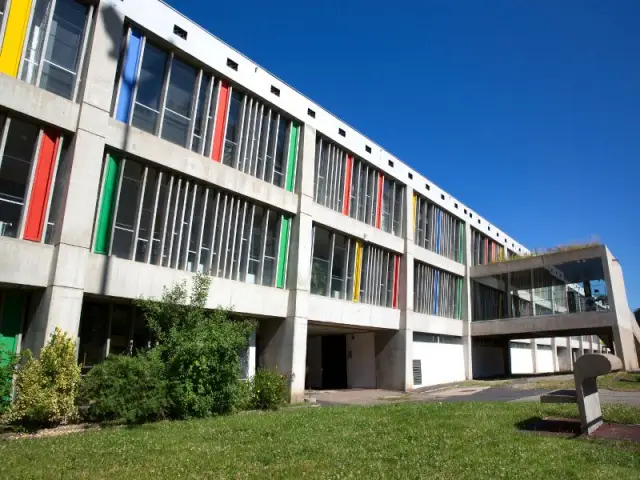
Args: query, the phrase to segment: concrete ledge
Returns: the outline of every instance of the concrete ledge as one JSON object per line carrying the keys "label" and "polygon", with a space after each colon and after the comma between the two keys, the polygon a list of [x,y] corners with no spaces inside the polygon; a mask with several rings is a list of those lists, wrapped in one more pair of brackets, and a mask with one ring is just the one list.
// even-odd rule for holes
{"label": "concrete ledge", "polygon": [[314,222],[322,225],[334,230],[356,238],[361,239],[366,242],[394,252],[402,255],[404,252],[404,239],[376,228],[316,203],[312,200],[308,198],[302,198],[301,202],[302,211],[310,215]]}
{"label": "concrete ledge", "polygon": [[[194,274],[182,271],[140,263],[111,256],[106,256],[93,253],[89,255],[85,287],[86,293],[122,298],[135,299],[141,297],[161,297],[164,287],[170,287],[177,282],[193,279]],[[212,277],[208,307],[213,308],[220,306],[251,315],[286,317],[289,297],[288,290],[267,287],[219,278]]]}
{"label": "concrete ledge", "polygon": [[438,254],[432,251],[415,245],[416,244],[411,243],[413,246],[410,253],[413,253],[414,259],[445,271],[450,272],[456,275],[463,277],[465,276],[465,265]]}
{"label": "concrete ledge", "polygon": [[29,241],[21,240],[5,237],[0,237],[0,283],[36,286],[41,287],[46,287],[49,283],[51,267],[55,250],[53,246]]}
{"label": "concrete ledge", "polygon": [[510,336],[516,338],[530,338],[535,336],[552,337],[554,332],[563,332],[562,337],[565,332],[604,328],[610,328],[616,324],[616,316],[614,312],[584,312],[577,313],[503,319],[499,320],[481,321],[471,322],[471,336]]}
{"label": "concrete ledge", "polygon": [[76,130],[79,112],[79,105],[64,98],[4,74],[0,73],[0,107],[20,113],[38,121],[39,123],[43,122],[60,128],[71,133]]}
{"label": "concrete ledge", "polygon": [[298,196],[281,188],[227,166],[160,138],[118,121],[110,117],[107,132],[106,144],[124,152],[185,175],[223,188],[292,214],[297,213]]}
{"label": "concrete ledge", "polygon": [[512,272],[517,272],[531,269],[556,266],[565,263],[586,259],[602,257],[604,262],[606,254],[606,247],[603,245],[588,247],[534,256],[515,260],[505,261],[487,265],[478,265],[470,267],[470,274],[471,278],[489,276]]}
{"label": "concrete ledge", "polygon": [[409,311],[407,312],[408,320],[411,330],[415,332],[455,336],[460,337],[464,335],[464,320],[459,320],[431,315],[423,314]]}
{"label": "concrete ledge", "polygon": [[400,310],[344,300],[334,299],[317,295],[309,295],[309,321],[320,322],[335,324],[341,324],[362,327],[381,328],[385,329],[398,330],[400,327]]}

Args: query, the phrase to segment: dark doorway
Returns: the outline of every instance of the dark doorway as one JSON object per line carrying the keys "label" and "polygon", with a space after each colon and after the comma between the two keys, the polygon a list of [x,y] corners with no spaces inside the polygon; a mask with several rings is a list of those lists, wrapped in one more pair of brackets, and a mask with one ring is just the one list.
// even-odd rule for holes
{"label": "dark doorway", "polygon": [[347,370],[346,347],[346,335],[331,335],[322,337],[322,380],[323,388],[328,389],[342,389],[347,388]]}

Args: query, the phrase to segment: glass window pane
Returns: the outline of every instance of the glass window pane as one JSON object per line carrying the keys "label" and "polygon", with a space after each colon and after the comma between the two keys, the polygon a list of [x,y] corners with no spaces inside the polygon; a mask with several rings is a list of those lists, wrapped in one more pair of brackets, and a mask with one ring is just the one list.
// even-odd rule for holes
{"label": "glass window pane", "polygon": [[230,102],[228,116],[225,140],[225,144],[223,158],[223,163],[226,165],[232,165],[235,158],[240,132],[240,117],[243,98],[243,94],[237,91],[233,91]]}
{"label": "glass window pane", "polygon": [[194,125],[192,148],[193,152],[199,152],[203,134],[204,122],[204,118],[208,91],[211,79],[207,74],[203,74],[200,86],[198,98],[198,103]]}
{"label": "glass window pane", "polygon": [[330,232],[320,227],[315,227],[313,246],[313,254],[311,280],[311,293],[323,295],[326,295],[327,282],[329,273],[330,242],[331,238]]}
{"label": "glass window pane", "polygon": [[50,244],[53,242],[54,236],[56,229],[56,223],[59,219],[59,215],[61,214],[62,200],[63,195],[68,176],[68,171],[71,166],[71,162],[68,156],[68,150],[70,143],[70,139],[65,138],[60,153],[50,206],[45,233],[45,243]]}
{"label": "glass window pane", "polygon": [[139,78],[132,121],[132,125],[150,133],[155,133],[155,129],[157,121],[164,81],[167,54],[163,51],[148,43],[145,47]]}
{"label": "glass window pane", "polygon": [[164,220],[167,207],[169,185],[170,177],[168,174],[164,174],[162,180],[158,197],[157,207],[155,221],[152,244],[152,248],[150,262],[155,265],[157,264],[160,258],[161,235],[164,224]]}
{"label": "glass window pane", "polygon": [[141,184],[142,166],[135,162],[128,160],[125,164],[116,217],[112,250],[112,255],[118,256],[124,258],[130,258],[138,200]]}
{"label": "glass window pane", "polygon": [[88,7],[73,0],[57,0],[46,50],[40,87],[67,98],[71,98],[73,87],[77,73],[77,68],[81,50]]}
{"label": "glass window pane", "polygon": [[283,181],[286,162],[285,156],[286,154],[286,147],[285,145],[286,141],[287,127],[289,122],[285,118],[280,117],[278,130],[274,168],[274,177],[273,184],[279,186],[283,186]]}
{"label": "glass window pane", "polygon": [[264,209],[256,205],[255,209],[251,239],[248,270],[246,281],[248,283],[255,283],[259,272],[261,248],[262,248],[262,239],[264,216]]}
{"label": "glass window pane", "polygon": [[331,282],[331,296],[334,298],[344,299],[344,286],[345,268],[346,252],[347,240],[343,235],[336,234],[335,236],[334,253],[331,274],[332,275]]}
{"label": "glass window pane", "polygon": [[[38,0],[33,11],[32,25],[29,34],[29,38],[27,42],[25,50],[21,76],[22,80],[33,84],[36,80],[37,70],[41,56],[49,10],[51,0]],[[1,38],[0,45],[2,44]]]}
{"label": "glass window pane", "polygon": [[266,235],[266,243],[262,281],[262,285],[273,286],[275,277],[275,259],[277,252],[277,240],[278,216],[273,212],[269,212],[268,219],[268,223]]}
{"label": "glass window pane", "polygon": [[174,58],[172,63],[167,94],[165,113],[161,137],[185,147],[187,137],[191,114],[195,84],[197,77],[197,70],[194,68]]}
{"label": "glass window pane", "polygon": [[80,323],[79,354],[79,362],[85,367],[90,367],[102,361],[106,350],[106,343],[108,334],[109,318],[109,306],[103,303],[83,302]]}
{"label": "glass window pane", "polygon": [[138,230],[138,244],[136,250],[136,261],[144,262],[146,257],[149,246],[151,221],[153,214],[153,209],[159,172],[154,169],[150,168],[148,170],[142,206],[139,229]]}
{"label": "glass window pane", "polygon": [[37,141],[39,130],[36,126],[12,118],[9,128],[4,152],[0,167],[0,236],[17,237],[20,219],[23,209],[32,163],[34,151]]}

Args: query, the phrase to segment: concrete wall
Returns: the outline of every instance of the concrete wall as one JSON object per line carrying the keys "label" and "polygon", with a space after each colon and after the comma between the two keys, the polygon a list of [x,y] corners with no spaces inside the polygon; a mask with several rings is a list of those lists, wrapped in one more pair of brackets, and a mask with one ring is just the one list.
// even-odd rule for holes
{"label": "concrete wall", "polygon": [[376,388],[375,353],[375,333],[366,333],[350,334],[346,335],[347,347],[347,383],[349,388]]}
{"label": "concrete wall", "polygon": [[413,346],[413,359],[421,361],[422,379],[422,384],[414,384],[414,388],[455,382],[465,380],[465,370],[463,350],[463,345],[447,344],[435,343],[423,341],[419,339],[414,339]]}
{"label": "concrete wall", "polygon": [[510,347],[511,361],[512,374],[532,374],[534,371],[532,354],[530,344],[524,344],[527,348],[516,348],[512,346]]}
{"label": "concrete wall", "polygon": [[553,358],[553,354],[552,350],[543,350],[538,348],[537,353],[537,362],[536,373],[550,373],[554,372]]}

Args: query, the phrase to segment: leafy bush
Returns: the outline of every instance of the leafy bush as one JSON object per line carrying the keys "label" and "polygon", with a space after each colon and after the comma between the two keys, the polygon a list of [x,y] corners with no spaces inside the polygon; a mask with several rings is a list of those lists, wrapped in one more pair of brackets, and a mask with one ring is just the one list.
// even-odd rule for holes
{"label": "leafy bush", "polygon": [[176,418],[197,417],[228,413],[238,408],[242,395],[239,379],[241,371],[240,353],[246,349],[249,336],[255,325],[247,321],[232,321],[225,310],[206,311],[205,307],[211,280],[209,276],[199,274],[194,278],[191,294],[187,292],[186,283],[180,283],[163,293],[161,301],[143,299],[136,302],[144,313],[150,329],[157,340],[157,352],[164,364],[171,406],[171,416]]}
{"label": "leafy bush", "polygon": [[164,373],[164,366],[157,352],[151,351],[132,356],[111,355],[101,364],[94,366],[82,380],[79,397],[79,404],[88,406],[84,417],[92,421],[121,421],[131,424],[159,420],[166,417],[170,408],[167,385]]}
{"label": "leafy bush", "polygon": [[49,342],[41,349],[39,358],[34,358],[31,351],[27,350],[22,354],[16,377],[16,396],[8,413],[8,420],[13,423],[18,423],[31,426],[38,426],[56,424],[73,420],[77,417],[77,408],[75,403],[80,379],[80,367],[76,361],[76,351],[75,342],[58,328],[51,335]]}
{"label": "leafy bush", "polygon": [[283,405],[288,402],[291,382],[291,376],[286,374],[271,370],[259,368],[256,371],[254,376],[251,381],[251,391],[250,408],[264,410],[276,410]]}
{"label": "leafy bush", "polygon": [[17,360],[17,356],[0,351],[0,415],[7,411],[11,403],[12,388],[14,371]]}

